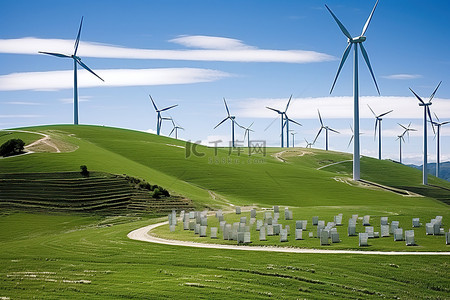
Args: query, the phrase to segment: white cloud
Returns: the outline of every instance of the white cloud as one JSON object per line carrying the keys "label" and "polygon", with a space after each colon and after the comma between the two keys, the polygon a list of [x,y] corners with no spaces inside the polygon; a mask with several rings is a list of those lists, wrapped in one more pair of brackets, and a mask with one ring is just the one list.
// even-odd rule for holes
{"label": "white cloud", "polygon": [[[89,87],[136,86],[162,85],[179,84],[185,84],[215,81],[232,75],[217,70],[193,68],[163,68],[159,69],[114,69],[96,70],[94,71],[106,81],[103,82],[85,70],[78,70],[78,87]],[[29,90],[56,90],[73,88],[73,71],[50,71],[48,72],[38,72],[14,73],[0,76],[0,91]]]}
{"label": "white cloud", "polygon": [[[246,62],[272,62],[295,63],[309,63],[335,60],[336,58],[327,54],[313,51],[295,50],[281,50],[259,49],[247,46],[240,41],[232,39],[216,37],[194,36],[183,36],[170,41],[189,46],[203,48],[199,50],[159,50],[128,48],[119,46],[102,44],[90,42],[80,42],[78,53],[79,57],[90,57],[136,59],[190,60],[195,61],[223,61]],[[27,38],[11,39],[0,39],[0,53],[27,54],[39,54],[38,51],[54,52],[71,55],[73,50],[73,40],[53,39],[43,39],[28,37]]]}
{"label": "white cloud", "polygon": [[42,103],[33,102],[17,101],[12,101],[10,102],[5,102],[5,104],[16,105],[35,106],[38,105],[42,105]]}
{"label": "white cloud", "polygon": [[[349,96],[343,97],[325,97],[293,98],[289,107],[288,114],[291,119],[318,119],[317,109],[320,109],[322,117],[339,119],[346,118],[353,119],[353,97]],[[368,104],[378,114],[392,110],[394,111],[383,118],[387,119],[421,119],[423,114],[423,109],[418,106],[416,97],[378,96],[362,96],[360,99],[360,118],[374,118],[367,105]],[[276,113],[266,108],[267,106],[284,111],[288,98],[266,98],[241,100],[235,114],[240,117],[259,118],[276,118]],[[434,98],[431,110],[439,112],[439,116],[442,120],[450,118],[450,99]]]}
{"label": "white cloud", "polygon": [[[58,100],[61,101],[59,102],[66,104],[73,104],[73,98],[63,98]],[[78,99],[79,102],[88,102],[90,98],[93,98],[90,96],[79,96]]]}
{"label": "white cloud", "polygon": [[422,75],[414,74],[391,74],[393,75],[382,76],[383,78],[397,80],[406,80],[422,78]]}
{"label": "white cloud", "polygon": [[200,36],[202,35],[190,36],[184,35],[168,41],[171,42],[176,43],[187,47],[194,48],[211,49],[234,50],[253,49],[257,48],[246,45],[240,40],[229,38],[209,36]]}

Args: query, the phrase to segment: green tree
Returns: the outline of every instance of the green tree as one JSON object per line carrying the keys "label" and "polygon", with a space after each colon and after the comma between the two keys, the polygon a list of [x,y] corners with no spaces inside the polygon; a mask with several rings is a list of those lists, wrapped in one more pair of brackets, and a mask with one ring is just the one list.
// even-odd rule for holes
{"label": "green tree", "polygon": [[24,149],[25,143],[20,139],[11,139],[6,142],[0,146],[0,155],[5,157],[7,156],[16,155],[22,153]]}

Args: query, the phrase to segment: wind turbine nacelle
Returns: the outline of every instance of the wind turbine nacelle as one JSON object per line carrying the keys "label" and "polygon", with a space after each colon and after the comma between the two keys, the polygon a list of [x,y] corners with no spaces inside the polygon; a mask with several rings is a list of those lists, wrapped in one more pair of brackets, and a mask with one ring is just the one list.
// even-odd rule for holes
{"label": "wind turbine nacelle", "polygon": [[233,120],[235,119],[235,116],[233,116],[229,117]]}
{"label": "wind turbine nacelle", "polygon": [[352,43],[360,43],[365,41],[366,39],[366,37],[364,36],[358,36],[360,37],[356,37],[351,40]]}

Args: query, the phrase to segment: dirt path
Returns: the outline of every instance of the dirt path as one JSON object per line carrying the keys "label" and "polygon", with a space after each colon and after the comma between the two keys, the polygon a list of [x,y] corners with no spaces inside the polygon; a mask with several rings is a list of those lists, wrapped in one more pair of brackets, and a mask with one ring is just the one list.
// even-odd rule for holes
{"label": "dirt path", "polygon": [[372,251],[343,250],[313,249],[290,248],[269,246],[249,246],[231,245],[215,244],[199,243],[187,241],[171,240],[155,237],[148,232],[157,227],[168,224],[167,220],[166,222],[149,225],[135,230],[129,233],[127,237],[133,240],[148,242],[167,245],[214,249],[233,250],[259,251],[274,252],[293,253],[316,254],[352,254],[375,255],[450,255],[450,252],[394,252]]}
{"label": "dirt path", "polygon": [[[54,149],[56,151],[51,151],[53,152],[60,153],[61,151],[56,144],[53,143],[50,136],[46,134],[35,132],[35,133],[43,136],[44,137],[26,146],[25,145],[25,149],[32,149],[32,148],[37,146],[43,144],[49,147]],[[34,151],[30,151],[28,152],[32,152]],[[21,131],[24,132],[26,131]]]}
{"label": "dirt path", "polygon": [[346,162],[351,162],[354,160],[343,160],[345,161],[341,161],[337,162],[322,166],[316,169],[319,170],[320,170],[327,167],[334,165],[340,164]]}

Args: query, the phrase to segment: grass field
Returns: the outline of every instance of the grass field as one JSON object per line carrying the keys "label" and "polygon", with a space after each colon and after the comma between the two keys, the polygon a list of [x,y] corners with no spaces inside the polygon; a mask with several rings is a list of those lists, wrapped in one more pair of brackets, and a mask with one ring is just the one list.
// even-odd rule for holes
{"label": "grass field", "polygon": [[[450,290],[448,258],[444,256],[398,256],[293,254],[204,249],[159,245],[129,240],[126,236],[130,231],[159,220],[131,214],[107,217],[91,213],[64,215],[36,213],[18,213],[3,210],[0,220],[0,297],[21,298],[151,298],[275,298],[408,298],[447,298]],[[423,224],[436,215],[443,215],[446,232],[450,213],[446,200],[450,183],[430,176],[429,182],[441,188],[420,186],[422,172],[392,162],[363,158],[361,162],[362,178],[380,184],[413,191],[426,196],[407,196],[380,188],[355,185],[348,181],[352,163],[338,163],[352,158],[349,154],[299,148],[274,155],[286,149],[267,148],[265,153],[249,155],[224,148],[217,149],[200,146],[194,149],[204,156],[193,155],[192,145],[169,138],[129,130],[95,126],[58,125],[27,128],[23,130],[47,133],[57,145],[64,145],[62,153],[45,152],[0,159],[0,173],[79,171],[79,165],[87,165],[89,170],[134,176],[167,188],[171,193],[188,197],[199,208],[229,208],[229,204],[240,205],[255,205],[259,207],[288,206],[294,210],[294,219],[307,219],[311,230],[311,216],[318,215],[322,220],[331,221],[333,215],[344,213],[344,225],[351,214],[370,214],[376,226],[380,216],[388,216],[390,221],[399,220],[403,228],[411,226],[411,217],[420,217]],[[407,248],[403,242],[394,243],[392,238],[369,240],[370,249],[412,251],[429,250],[448,251],[441,237],[429,237],[417,232],[418,247]],[[23,138],[28,144],[43,136],[20,132],[1,133],[0,142],[13,138]],[[330,247],[344,249],[355,248],[358,240],[342,238],[343,242]],[[317,238],[298,242],[290,241],[289,246],[318,247]],[[160,228],[158,234],[169,234],[166,228]],[[347,230],[345,225],[338,230]]]}

